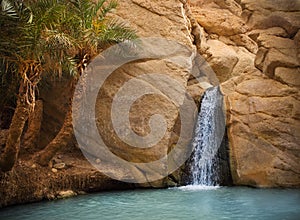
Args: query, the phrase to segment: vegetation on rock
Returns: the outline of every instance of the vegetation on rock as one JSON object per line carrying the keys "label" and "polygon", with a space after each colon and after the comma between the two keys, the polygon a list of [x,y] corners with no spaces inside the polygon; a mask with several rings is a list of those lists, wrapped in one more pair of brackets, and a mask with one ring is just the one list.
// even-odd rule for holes
{"label": "vegetation on rock", "polygon": [[[41,111],[35,108],[38,97],[38,88],[43,77],[60,77],[64,74],[71,74],[73,78],[73,87],[89,61],[109,45],[136,38],[135,32],[119,21],[107,19],[107,14],[117,7],[117,1],[100,0],[96,2],[88,0],[59,0],[21,1],[1,0],[0,23],[1,30],[0,39],[0,73],[3,80],[1,86],[1,92],[3,99],[0,104],[2,109],[7,105],[15,104],[15,109],[9,126],[9,130],[4,150],[0,157],[0,169],[5,172],[11,170],[16,162],[22,142],[22,135],[25,131],[26,124],[31,115],[36,114],[36,110]],[[64,145],[72,134],[71,109],[66,117],[62,130],[52,142],[41,152],[33,157],[40,165],[47,165],[58,149]],[[12,92],[18,93],[15,103]],[[27,129],[39,127],[32,125]],[[32,145],[27,139],[26,145]]]}

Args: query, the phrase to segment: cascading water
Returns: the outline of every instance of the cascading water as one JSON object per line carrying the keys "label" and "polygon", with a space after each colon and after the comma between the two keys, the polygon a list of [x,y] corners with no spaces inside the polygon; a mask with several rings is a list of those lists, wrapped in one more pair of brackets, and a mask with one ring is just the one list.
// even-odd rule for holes
{"label": "cascading water", "polygon": [[220,161],[217,155],[218,151],[223,139],[225,128],[225,116],[223,110],[223,97],[218,87],[214,87],[207,90],[204,95],[202,101],[200,110],[195,128],[195,132],[194,137],[192,144],[193,144],[194,152],[190,161],[191,177],[191,184],[193,185],[214,186],[219,185],[219,178],[218,173]]}

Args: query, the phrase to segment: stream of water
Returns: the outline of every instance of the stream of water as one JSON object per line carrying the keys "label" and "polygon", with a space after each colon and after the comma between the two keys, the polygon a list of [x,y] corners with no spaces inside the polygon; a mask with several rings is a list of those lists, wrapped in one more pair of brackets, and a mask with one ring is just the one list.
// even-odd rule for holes
{"label": "stream of water", "polygon": [[194,185],[213,186],[219,184],[218,172],[219,168],[219,162],[217,157],[217,153],[222,141],[225,129],[225,120],[223,110],[223,102],[222,95],[219,90],[219,87],[215,87],[207,90],[204,95],[201,103],[201,107],[199,113],[195,128],[193,143],[194,151],[190,162],[191,174],[191,184]]}

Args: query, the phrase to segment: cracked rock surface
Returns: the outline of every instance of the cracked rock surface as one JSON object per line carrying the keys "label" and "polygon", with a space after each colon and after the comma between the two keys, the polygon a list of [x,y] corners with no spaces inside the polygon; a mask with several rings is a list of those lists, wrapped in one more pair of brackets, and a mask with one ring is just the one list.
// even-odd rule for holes
{"label": "cracked rock surface", "polygon": [[300,100],[299,96],[300,74],[299,52],[300,48],[300,0],[264,0],[260,1],[250,0],[191,0],[192,10],[199,24],[204,28],[212,56],[208,60],[221,82],[221,88],[225,96],[231,168],[234,184],[264,187],[300,187]]}

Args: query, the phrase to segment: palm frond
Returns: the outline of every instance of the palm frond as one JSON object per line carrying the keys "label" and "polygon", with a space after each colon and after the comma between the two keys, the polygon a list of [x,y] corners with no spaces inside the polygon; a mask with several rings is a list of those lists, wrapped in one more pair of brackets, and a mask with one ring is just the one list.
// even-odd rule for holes
{"label": "palm frond", "polygon": [[103,8],[103,4],[107,1],[105,0],[100,0],[96,3],[94,3],[94,6],[92,10],[91,15],[94,17],[96,17],[98,13],[101,8],[102,6]]}
{"label": "palm frond", "polygon": [[61,24],[61,21],[64,14],[66,8],[65,4],[62,4],[62,2],[57,0],[38,0],[36,4],[32,4],[30,8],[33,12],[34,11],[36,25],[45,26],[49,29],[54,29],[54,27]]}
{"label": "palm frond", "polygon": [[111,20],[110,22],[109,20],[99,34],[98,38],[101,45],[102,44],[113,44],[122,42],[126,40],[132,40],[137,38],[137,35],[135,31],[129,28],[126,24],[121,22],[117,20]]}
{"label": "palm frond", "polygon": [[15,19],[19,18],[17,11],[15,7],[14,3],[8,0],[2,0],[1,3],[1,15],[7,16],[11,18]]}
{"label": "palm frond", "polygon": [[92,18],[93,8],[94,4],[91,1],[87,0],[70,0],[70,3],[74,12],[78,14],[81,20],[81,23],[82,27],[90,27],[92,23]]}
{"label": "palm frond", "polygon": [[104,20],[104,19],[110,11],[114,9],[118,6],[118,2],[115,0],[111,0],[105,7],[104,5],[100,8],[101,14],[100,13],[99,18],[100,20]]}

